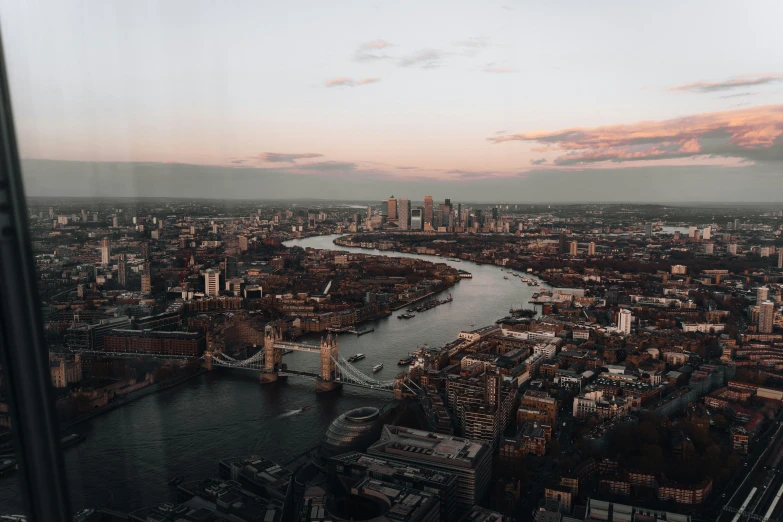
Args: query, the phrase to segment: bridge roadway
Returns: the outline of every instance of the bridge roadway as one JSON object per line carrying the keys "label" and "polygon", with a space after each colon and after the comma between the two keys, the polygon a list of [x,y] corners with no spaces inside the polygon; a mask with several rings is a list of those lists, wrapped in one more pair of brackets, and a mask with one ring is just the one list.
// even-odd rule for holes
{"label": "bridge roadway", "polygon": [[[746,464],[747,473],[739,486],[725,505],[717,522],[728,522],[761,521],[766,522],[783,521],[783,501],[780,496],[783,492],[783,426],[778,415],[775,424],[755,442],[756,451],[747,459]],[[727,489],[732,489],[730,484]]]}

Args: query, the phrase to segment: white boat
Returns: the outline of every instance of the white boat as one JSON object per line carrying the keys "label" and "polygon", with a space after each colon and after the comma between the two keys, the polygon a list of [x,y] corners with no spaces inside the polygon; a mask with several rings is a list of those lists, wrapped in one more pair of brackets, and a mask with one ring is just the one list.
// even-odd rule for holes
{"label": "white boat", "polygon": [[382,369],[383,367],[383,363],[379,363],[381,364],[376,365],[372,368],[372,372],[375,373],[376,373]]}

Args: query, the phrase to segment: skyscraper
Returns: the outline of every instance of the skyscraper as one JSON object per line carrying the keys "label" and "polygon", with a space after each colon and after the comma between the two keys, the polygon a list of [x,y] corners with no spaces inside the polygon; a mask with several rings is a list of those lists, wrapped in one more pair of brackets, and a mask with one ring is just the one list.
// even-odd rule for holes
{"label": "skyscraper", "polygon": [[594,242],[590,242],[588,246],[588,256],[594,256],[595,254],[595,244]]}
{"label": "skyscraper", "polygon": [[767,287],[762,286],[762,287],[757,288],[756,300],[757,304],[759,304],[763,302],[768,300],[769,292],[769,288]]}
{"label": "skyscraper", "polygon": [[410,228],[411,230],[418,231],[422,230],[423,226],[423,219],[422,215],[423,213],[422,208],[419,207],[411,209],[411,213]]}
{"label": "skyscraper", "polygon": [[432,224],[433,216],[433,200],[432,196],[424,196],[424,201],[423,224]]}
{"label": "skyscraper", "polygon": [[759,311],[758,327],[759,333],[763,333],[765,334],[772,333],[774,322],[774,303],[770,301],[765,301],[760,304]]}
{"label": "skyscraper", "polygon": [[410,200],[409,199],[401,198],[398,203],[398,221],[400,230],[409,230],[410,228],[411,215]]}
{"label": "skyscraper", "polygon": [[630,310],[624,309],[620,309],[618,316],[618,328],[623,335],[629,335],[631,332],[631,326],[633,317]]}
{"label": "skyscraper", "polygon": [[577,254],[578,245],[577,241],[571,241],[570,244],[569,254],[572,256],[576,256]]}
{"label": "skyscraper", "polygon": [[101,263],[104,265],[108,265],[110,261],[111,253],[111,242],[109,238],[102,238],[101,243]]}
{"label": "skyscraper", "polygon": [[367,207],[367,219],[371,219],[372,215],[372,207],[373,206],[369,205]]}
{"label": "skyscraper", "polygon": [[123,253],[118,255],[118,284],[123,287],[127,286],[126,285],[127,279],[127,273],[126,254]]}
{"label": "skyscraper", "polygon": [[778,252],[777,268],[779,269],[783,269],[783,249],[779,249]]}
{"label": "skyscraper", "polygon": [[708,226],[704,228],[702,233],[702,237],[704,240],[708,240],[711,239],[711,226]]}
{"label": "skyscraper", "polygon": [[149,260],[149,242],[145,241],[143,241],[140,245],[140,251],[142,260],[146,262],[147,261]]}
{"label": "skyscraper", "polygon": [[141,292],[144,294],[151,294],[151,275],[147,273],[143,273],[141,277]]}
{"label": "skyscraper", "polygon": [[209,269],[204,272],[205,282],[205,294],[208,296],[219,296],[219,280],[220,272],[213,269]]}
{"label": "skyscraper", "polygon": [[398,219],[397,202],[393,194],[388,200],[388,220],[394,220]]}
{"label": "skyscraper", "polygon": [[645,235],[648,237],[652,237],[653,233],[653,223],[647,223],[645,226]]}

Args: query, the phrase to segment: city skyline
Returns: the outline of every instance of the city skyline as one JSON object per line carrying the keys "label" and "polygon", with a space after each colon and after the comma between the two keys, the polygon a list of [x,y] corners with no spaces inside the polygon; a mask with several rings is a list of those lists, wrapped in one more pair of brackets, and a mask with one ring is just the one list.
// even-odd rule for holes
{"label": "city skyline", "polygon": [[[744,9],[738,25],[735,10],[712,4],[678,5],[641,6],[606,2],[599,8],[573,3],[566,18],[556,6],[423,4],[404,12],[384,4],[331,11],[331,7],[310,3],[294,21],[282,6],[236,3],[237,10],[201,3],[111,2],[97,7],[87,2],[47,7],[46,17],[37,4],[5,5],[3,25],[19,139],[30,195],[108,195],[119,192],[168,196],[216,193],[216,197],[236,198],[253,191],[312,197],[319,195],[377,199],[379,192],[431,193],[437,198],[448,192],[460,199],[492,200],[491,191],[518,201],[746,201],[781,198],[780,162],[783,157],[782,70],[773,50],[783,43],[774,23],[782,6],[764,1]],[[143,186],[155,177],[155,189]]]}

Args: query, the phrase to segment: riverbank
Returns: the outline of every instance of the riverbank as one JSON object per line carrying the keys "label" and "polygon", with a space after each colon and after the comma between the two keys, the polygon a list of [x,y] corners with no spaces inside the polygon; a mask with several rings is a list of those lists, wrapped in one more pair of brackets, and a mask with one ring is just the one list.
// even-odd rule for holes
{"label": "riverbank", "polygon": [[147,386],[139,390],[126,395],[92,411],[79,416],[66,422],[61,424],[61,431],[66,431],[77,425],[114,410],[142,398],[177,386],[189,380],[204,374],[208,370],[200,369],[193,373],[173,380]]}

